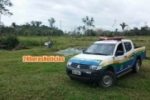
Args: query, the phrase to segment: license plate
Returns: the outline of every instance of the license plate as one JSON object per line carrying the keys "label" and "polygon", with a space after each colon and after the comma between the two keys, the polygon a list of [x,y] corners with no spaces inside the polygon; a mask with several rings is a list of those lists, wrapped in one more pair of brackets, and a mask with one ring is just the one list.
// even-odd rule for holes
{"label": "license plate", "polygon": [[81,72],[76,70],[72,70],[72,74],[79,75],[81,75]]}

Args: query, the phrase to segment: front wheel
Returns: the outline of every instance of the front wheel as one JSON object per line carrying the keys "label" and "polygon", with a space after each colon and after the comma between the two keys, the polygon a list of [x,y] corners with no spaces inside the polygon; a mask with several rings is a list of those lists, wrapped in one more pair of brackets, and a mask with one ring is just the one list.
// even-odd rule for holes
{"label": "front wheel", "polygon": [[138,73],[141,67],[141,60],[139,59],[137,59],[133,67],[133,71],[134,73]]}
{"label": "front wheel", "polygon": [[106,71],[103,75],[101,79],[98,83],[99,86],[105,88],[111,87],[111,86],[115,85],[116,81],[116,77],[113,72],[109,71]]}

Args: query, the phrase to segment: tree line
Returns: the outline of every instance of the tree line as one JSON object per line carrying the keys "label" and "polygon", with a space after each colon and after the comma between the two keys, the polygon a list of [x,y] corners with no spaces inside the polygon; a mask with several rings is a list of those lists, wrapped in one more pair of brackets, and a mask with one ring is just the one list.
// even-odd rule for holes
{"label": "tree line", "polygon": [[49,25],[50,23],[50,26],[42,25],[42,22],[40,21],[34,21],[28,22],[22,25],[17,25],[14,21],[11,26],[1,26],[1,34],[5,35],[12,34],[19,36],[43,36],[52,35],[56,36],[55,35],[57,36],[65,34],[63,32],[63,31],[58,28],[54,26],[55,20],[54,18],[50,18],[49,20],[48,18]]}
{"label": "tree line", "polygon": [[150,27],[146,25],[139,28],[135,27],[132,29],[128,29],[128,26],[130,25],[128,25],[124,22],[121,23],[120,26],[122,29],[122,31],[118,31],[117,27],[114,31],[106,30],[104,30],[100,28],[96,29],[93,29],[93,27],[95,27],[94,23],[94,19],[93,17],[89,18],[87,15],[86,17],[82,19],[82,21],[84,24],[83,26],[79,26],[76,28],[75,28],[73,32],[68,32],[71,33],[74,35],[78,35],[93,36],[137,36],[135,35],[142,36],[149,36],[150,34]]}

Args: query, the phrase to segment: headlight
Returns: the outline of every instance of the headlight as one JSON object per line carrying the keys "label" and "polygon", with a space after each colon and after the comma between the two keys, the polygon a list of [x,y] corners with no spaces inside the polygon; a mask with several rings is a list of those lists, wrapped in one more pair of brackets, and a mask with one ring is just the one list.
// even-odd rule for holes
{"label": "headlight", "polygon": [[97,70],[100,70],[101,68],[100,64],[97,68]]}
{"label": "headlight", "polygon": [[92,65],[91,67],[90,65],[90,69],[94,70],[98,70],[101,69],[101,66],[96,66]]}
{"label": "headlight", "polygon": [[68,61],[67,66],[70,66],[72,63],[73,62],[69,62]]}

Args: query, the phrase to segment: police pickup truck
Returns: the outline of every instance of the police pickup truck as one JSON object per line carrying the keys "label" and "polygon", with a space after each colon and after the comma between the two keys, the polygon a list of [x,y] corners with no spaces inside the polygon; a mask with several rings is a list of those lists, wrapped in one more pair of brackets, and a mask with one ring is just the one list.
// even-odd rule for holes
{"label": "police pickup truck", "polygon": [[140,69],[142,64],[142,61],[145,57],[146,59],[146,50],[144,46],[140,47],[136,47],[131,40],[127,39],[123,39],[123,37],[102,37],[97,41],[95,42],[86,49],[82,51],[84,52],[82,53],[77,55],[69,59],[69,60],[67,63],[66,71],[68,76],[71,78],[69,79],[75,79],[79,80],[96,82],[99,86],[106,88],[113,86],[116,82],[116,79],[123,75],[124,75],[132,71],[133,72],[137,73]]}

